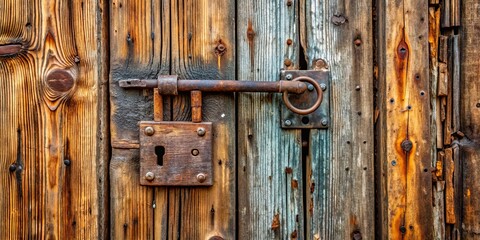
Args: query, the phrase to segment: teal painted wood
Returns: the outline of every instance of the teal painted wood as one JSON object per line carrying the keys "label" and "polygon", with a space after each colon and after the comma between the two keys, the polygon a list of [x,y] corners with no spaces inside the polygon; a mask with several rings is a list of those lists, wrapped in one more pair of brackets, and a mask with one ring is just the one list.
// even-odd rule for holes
{"label": "teal painted wood", "polygon": [[[281,101],[281,94],[253,93],[238,94],[238,126],[237,130],[238,138],[238,226],[239,239],[273,239],[304,238],[303,214],[302,203],[303,199],[302,180],[301,130],[281,130],[280,125],[280,118],[279,105]],[[284,62],[288,64],[291,59],[291,68],[298,68],[299,43],[298,12],[298,2],[293,1],[289,7],[286,0],[263,1],[251,0],[238,0],[237,5],[237,56],[238,70],[237,79],[269,80],[274,81],[279,79],[280,69],[285,67]],[[292,39],[292,45],[287,44],[288,39]]]}
{"label": "teal painted wood", "polygon": [[301,22],[303,31],[301,36],[307,63],[312,64],[317,59],[325,59],[331,72],[331,97],[330,101],[331,127],[327,130],[311,130],[309,164],[307,168],[307,182],[310,189],[307,193],[307,239],[351,239],[360,236],[364,239],[374,239],[375,230],[374,197],[373,118],[373,65],[371,1],[359,0],[332,1],[334,0],[321,1],[305,0],[305,7],[300,11],[302,15]]}

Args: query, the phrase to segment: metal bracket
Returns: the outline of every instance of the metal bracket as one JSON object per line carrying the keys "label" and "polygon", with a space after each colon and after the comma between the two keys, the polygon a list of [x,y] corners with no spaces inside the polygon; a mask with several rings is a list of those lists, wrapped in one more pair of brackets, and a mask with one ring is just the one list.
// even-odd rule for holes
{"label": "metal bracket", "polygon": [[211,186],[213,182],[212,147],[212,123],[208,122],[197,123],[187,122],[167,122],[141,121],[140,126],[140,184],[151,186]]}
{"label": "metal bracket", "polygon": [[[282,104],[281,111],[281,127],[287,129],[297,129],[301,128],[306,129],[318,129],[316,128],[324,129],[330,127],[330,110],[329,108],[330,92],[329,70],[325,69],[320,70],[281,70],[281,80],[292,80],[301,77],[308,77],[313,79],[319,83],[323,92],[323,99],[318,109],[311,113],[306,115],[300,115],[293,112],[284,104]],[[317,94],[309,94],[313,91],[316,91],[312,85],[308,85],[308,89],[305,93],[296,95],[294,94],[289,95],[288,97],[293,105],[298,108],[307,108],[313,105],[317,99]]]}

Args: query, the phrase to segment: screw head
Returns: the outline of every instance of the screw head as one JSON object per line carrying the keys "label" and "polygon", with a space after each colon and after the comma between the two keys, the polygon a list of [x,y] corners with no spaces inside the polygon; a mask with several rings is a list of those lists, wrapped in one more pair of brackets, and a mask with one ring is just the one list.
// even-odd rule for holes
{"label": "screw head", "polygon": [[391,161],[391,165],[394,166],[398,165],[397,164],[396,160],[392,160],[394,161]]}
{"label": "screw head", "polygon": [[69,166],[70,166],[71,162],[69,159],[65,159],[64,161],[64,165]]}
{"label": "screw head", "polygon": [[321,82],[320,86],[323,92],[324,91],[325,91],[327,87],[326,84],[322,83]]}
{"label": "screw head", "polygon": [[201,183],[205,182],[206,178],[206,175],[203,173],[198,173],[196,177],[198,182]]}
{"label": "screw head", "polygon": [[407,139],[406,138],[403,142],[402,140],[401,146],[404,151],[408,152],[413,148],[413,144],[411,140]]}
{"label": "screw head", "polygon": [[328,122],[329,121],[325,118],[321,120],[321,124],[324,126],[327,126]]}
{"label": "screw head", "polygon": [[9,170],[10,172],[14,172],[17,168],[16,164],[14,163],[9,166]]}
{"label": "screw head", "polygon": [[148,136],[152,136],[155,132],[156,131],[152,128],[154,127],[149,127],[151,126],[147,127],[144,129],[144,133]]}
{"label": "screw head", "polygon": [[359,91],[361,88],[358,84],[355,89],[357,90],[355,91]]}
{"label": "screw head", "polygon": [[314,90],[314,86],[312,84],[308,84],[307,88],[309,91],[313,91]]}
{"label": "screw head", "polygon": [[293,77],[292,74],[288,74],[284,77],[288,80],[292,80]]}
{"label": "screw head", "polygon": [[292,123],[291,120],[288,119],[284,121],[285,126],[291,126]]}
{"label": "screw head", "polygon": [[155,177],[155,174],[152,172],[147,172],[145,176],[146,180],[151,181],[153,181]]}
{"label": "screw head", "polygon": [[199,150],[197,149],[193,149],[191,152],[192,155],[194,156],[198,156],[199,154]]}
{"label": "screw head", "polygon": [[205,128],[200,127],[200,128],[197,129],[197,132],[198,136],[204,136],[206,132]]}

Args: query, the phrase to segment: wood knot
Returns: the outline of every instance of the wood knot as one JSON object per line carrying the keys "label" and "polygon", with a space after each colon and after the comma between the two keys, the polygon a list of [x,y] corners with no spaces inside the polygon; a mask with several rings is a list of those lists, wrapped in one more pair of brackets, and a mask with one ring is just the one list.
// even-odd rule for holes
{"label": "wood knot", "polygon": [[24,47],[20,44],[16,44],[10,44],[0,45],[0,57],[10,56],[18,54],[23,48]]}
{"label": "wood knot", "polygon": [[47,75],[46,79],[46,83],[49,88],[54,91],[61,92],[66,92],[72,89],[74,85],[74,81],[73,77],[68,71],[64,70],[54,70]]}

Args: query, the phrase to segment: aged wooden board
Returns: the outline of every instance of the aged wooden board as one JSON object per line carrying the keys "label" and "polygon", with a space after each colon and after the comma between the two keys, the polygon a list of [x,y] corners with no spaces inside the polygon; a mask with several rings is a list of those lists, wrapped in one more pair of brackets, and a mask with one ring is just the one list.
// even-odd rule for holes
{"label": "aged wooden board", "polygon": [[[282,130],[280,126],[280,108],[281,95],[261,93],[249,94],[238,94],[238,123],[237,127],[238,141],[238,162],[237,166],[238,182],[238,227],[239,239],[273,239],[304,238],[303,206],[302,156],[301,150],[302,146],[301,131],[292,129]],[[238,69],[237,79],[252,80],[275,81],[280,78],[280,68],[299,69],[299,52],[300,48],[298,19],[299,1],[276,0],[272,1],[237,0],[237,55]]]}
{"label": "aged wooden board", "polygon": [[480,21],[480,6],[477,0],[463,0],[461,4],[461,22],[462,28],[460,40],[461,87],[460,85],[460,131],[464,133],[465,137],[460,140],[461,162],[463,166],[463,208],[462,237],[465,239],[480,239],[480,180],[480,168],[478,167],[480,163],[480,68],[480,37],[480,28],[477,26]]}
{"label": "aged wooden board", "polygon": [[430,81],[428,67],[428,2],[409,0],[401,1],[379,1],[378,27],[379,32],[377,56],[379,63],[379,91],[378,104],[382,110],[377,128],[378,132],[378,165],[377,181],[380,181],[378,201],[379,207],[379,239],[433,239],[432,198],[432,180],[431,167],[432,147],[430,119]]}
{"label": "aged wooden board", "polygon": [[[153,90],[123,90],[118,85],[118,80],[130,78],[154,78],[159,74],[169,74],[170,54],[170,10],[168,1],[122,1],[112,0],[110,4],[110,85],[111,121],[111,130],[112,154],[110,165],[110,237],[114,239],[152,239],[156,237],[166,236],[168,216],[154,222],[154,211],[167,212],[167,193],[164,187],[157,191],[151,188],[141,187],[139,183],[139,154],[138,147],[138,120],[153,120]],[[169,117],[170,109],[165,109],[164,118]],[[161,233],[154,235],[154,228]]]}
{"label": "aged wooden board", "polygon": [[104,1],[90,0],[70,2],[47,0],[43,1],[0,1],[0,122],[0,139],[3,144],[0,154],[0,183],[2,190],[0,201],[0,239],[29,239],[38,238],[61,239],[67,236],[72,239],[104,239],[108,230],[106,207],[106,174],[108,127],[106,121],[106,60],[105,47],[107,36],[105,29],[106,6]]}
{"label": "aged wooden board", "polygon": [[330,127],[326,130],[312,130],[310,134],[310,149],[306,171],[306,203],[307,239],[373,239],[375,234],[374,201],[373,117],[373,34],[372,17],[371,13],[372,1],[316,1],[304,0],[301,11],[301,39],[308,68],[323,68],[322,64],[316,59],[324,59],[331,75]]}

